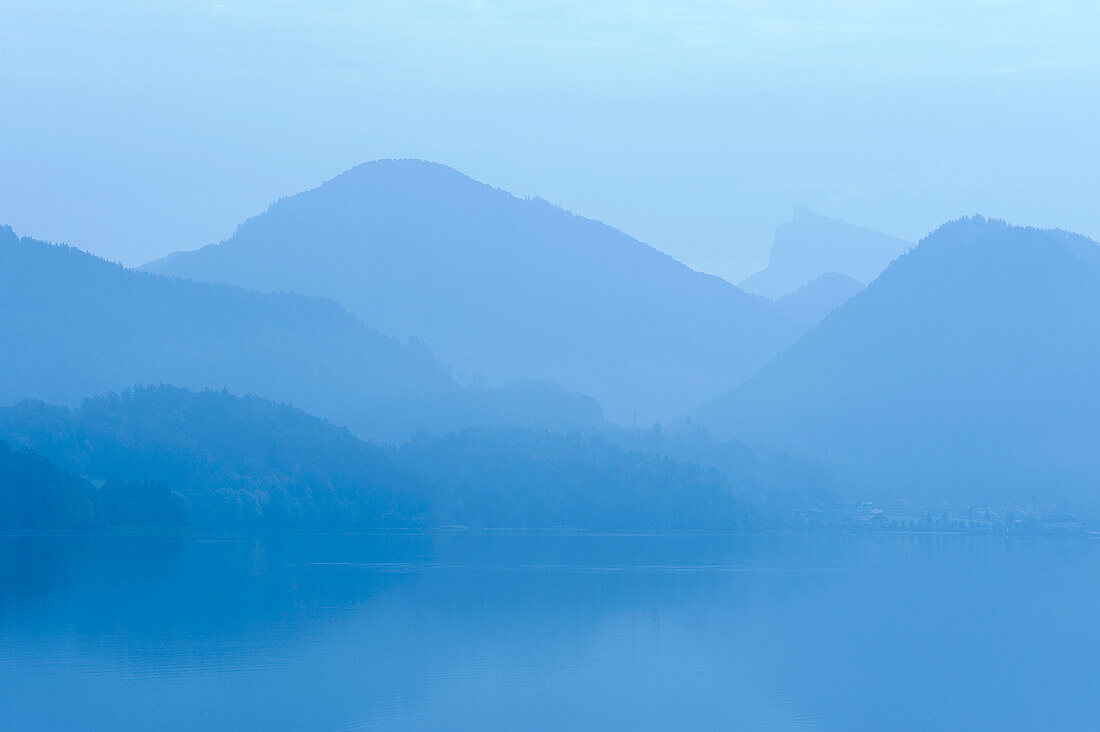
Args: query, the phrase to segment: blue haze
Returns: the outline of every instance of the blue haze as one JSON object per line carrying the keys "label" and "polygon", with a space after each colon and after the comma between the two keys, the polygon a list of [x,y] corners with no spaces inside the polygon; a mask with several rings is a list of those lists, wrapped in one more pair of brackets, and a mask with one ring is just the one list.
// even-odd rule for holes
{"label": "blue haze", "polygon": [[1100,449],[1100,254],[1096,172],[1100,167],[1100,11],[1095,2],[817,2],[398,0],[0,2],[0,727],[20,729],[650,729],[1098,729]]}

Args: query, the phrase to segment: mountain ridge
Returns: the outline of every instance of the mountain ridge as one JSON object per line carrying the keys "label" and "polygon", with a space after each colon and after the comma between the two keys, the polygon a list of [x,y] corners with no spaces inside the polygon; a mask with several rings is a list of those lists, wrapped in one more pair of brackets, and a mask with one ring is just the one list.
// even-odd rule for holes
{"label": "mountain ridge", "polygon": [[740,282],[742,289],[776,299],[789,295],[822,275],[832,272],[845,275],[865,285],[875,278],[890,262],[913,246],[910,242],[816,213],[803,206],[796,206],[791,220],[780,224],[776,229],[767,267]]}
{"label": "mountain ridge", "polygon": [[858,281],[846,275],[831,272],[820,276],[791,293],[775,301],[778,308],[792,319],[808,327],[813,327],[832,311],[863,289],[864,285]]}
{"label": "mountain ridge", "polygon": [[1038,230],[973,216],[941,226],[739,388],[701,408],[696,415],[718,435],[785,448],[845,466],[849,476],[886,493],[977,500],[1009,496],[1016,500],[1098,500],[1089,488],[1100,479],[1100,463],[1092,446],[1100,436],[1100,389],[1093,375],[1100,367],[1100,270],[1066,246],[1064,232]]}
{"label": "mountain ridge", "polygon": [[330,297],[386,332],[417,337],[430,345],[442,361],[466,373],[482,373],[495,382],[510,378],[541,378],[596,397],[616,420],[629,423],[637,413],[643,422],[676,414],[738,383],[796,337],[799,329],[769,303],[715,276],[701,273],[616,229],[537,199],[521,199],[438,164],[412,160],[388,160],[363,163],[310,190],[280,199],[259,215],[246,220],[227,240],[146,265],[157,272],[207,281],[228,282],[263,291],[291,291]]}
{"label": "mountain ridge", "polygon": [[0,308],[6,315],[0,323],[0,403],[13,403],[30,397],[72,405],[90,396],[139,384],[172,384],[183,387],[223,389],[285,401],[367,434],[397,439],[420,429],[446,429],[483,424],[515,423],[548,426],[562,420],[571,424],[601,419],[598,405],[548,386],[521,385],[493,391],[457,385],[423,342],[394,339],[363,323],[334,300],[288,293],[256,293],[232,285],[203,283],[130,270],[72,247],[17,237],[10,228],[0,229]]}
{"label": "mountain ridge", "polygon": [[[635,451],[592,435],[554,433],[513,427],[462,430],[434,436],[421,432],[399,448],[362,441],[346,429],[291,406],[253,396],[161,386],[135,388],[88,398],[75,408],[28,401],[0,409],[0,479],[11,473],[28,477],[10,484],[0,481],[0,506],[19,505],[27,494],[52,489],[38,509],[0,516],[0,525],[18,529],[96,524],[96,504],[129,503],[136,510],[114,512],[121,518],[147,519],[166,515],[197,526],[266,527],[295,526],[381,528],[454,526],[529,528],[583,527],[592,529],[741,528],[754,519],[750,504],[725,475],[691,462]],[[31,472],[9,459],[6,441],[18,447],[40,466]],[[164,511],[165,497],[179,499],[178,511]],[[95,491],[88,479],[120,488]]]}

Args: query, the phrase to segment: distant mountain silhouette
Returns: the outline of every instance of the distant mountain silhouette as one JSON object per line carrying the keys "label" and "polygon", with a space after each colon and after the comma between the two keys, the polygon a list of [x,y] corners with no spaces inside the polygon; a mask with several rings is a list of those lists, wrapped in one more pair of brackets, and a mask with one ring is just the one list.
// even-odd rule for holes
{"label": "distant mountain silhouette", "polygon": [[777,299],[792,293],[821,276],[830,273],[843,274],[863,284],[870,282],[893,260],[912,247],[912,243],[817,214],[804,207],[795,207],[792,220],[781,224],[776,231],[767,267],[743,281],[740,287],[746,291]]}
{"label": "distant mountain silhouette", "polygon": [[697,416],[720,436],[744,438],[758,444],[789,447],[807,455],[834,460],[871,487],[896,494],[953,501],[1100,502],[1100,267],[1096,266],[1098,244],[1076,235],[1016,227],[978,217],[949,223],[937,230],[740,388],[704,407]]}
{"label": "distant mountain silhouette", "polygon": [[698,272],[608,226],[574,215],[538,199],[524,200],[475,181],[445,166],[414,160],[384,160],[360,165],[312,190],[275,202],[265,213],[243,223],[229,240],[146,265],[151,271],[269,291],[291,291],[333,298],[384,332],[424,339],[443,361],[466,373],[481,373],[496,382],[509,378],[545,379],[596,397],[619,421],[648,420],[681,411],[737,384],[795,338],[799,330],[764,300],[744,293],[721,279]]}
{"label": "distant mountain silhouette", "polygon": [[366,326],[334,301],[288,294],[261,294],[229,286],[198,283],[129,270],[75,249],[18,237],[5,226],[0,235],[0,404],[33,398],[71,404],[89,396],[142,383],[231,390],[289,402],[359,431],[398,439],[420,428],[441,429],[488,425],[560,426],[600,421],[599,407],[590,399],[568,394],[553,386],[526,383],[500,391],[457,387],[425,346],[414,341],[403,343]]}
{"label": "distant mountain silhouette", "polygon": [[865,286],[853,278],[837,273],[828,273],[820,276],[792,293],[776,300],[776,307],[791,319],[808,327],[814,326],[833,310],[845,302]]}

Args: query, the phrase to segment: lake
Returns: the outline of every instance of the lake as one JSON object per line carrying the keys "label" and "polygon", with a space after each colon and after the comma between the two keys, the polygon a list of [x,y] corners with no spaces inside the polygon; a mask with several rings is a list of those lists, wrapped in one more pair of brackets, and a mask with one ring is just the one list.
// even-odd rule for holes
{"label": "lake", "polygon": [[15,729],[111,728],[298,729],[951,729],[1100,728],[1100,542],[1087,539],[1016,539],[918,535],[659,536],[485,533],[253,536],[23,535],[0,538],[0,726]]}

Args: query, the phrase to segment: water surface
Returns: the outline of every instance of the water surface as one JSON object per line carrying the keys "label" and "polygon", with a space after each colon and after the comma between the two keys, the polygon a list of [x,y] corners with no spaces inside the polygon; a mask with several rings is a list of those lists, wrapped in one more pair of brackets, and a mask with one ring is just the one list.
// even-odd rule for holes
{"label": "water surface", "polygon": [[18,729],[112,728],[303,729],[664,729],[1099,728],[1100,712],[1093,696],[1100,683],[1100,543],[1083,539],[1016,540],[935,536],[609,536],[542,534],[305,535],[301,536],[116,536],[60,535],[0,537],[0,703],[7,727]]}

